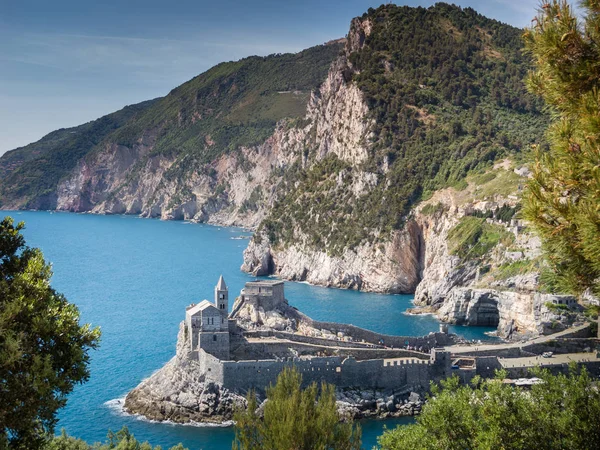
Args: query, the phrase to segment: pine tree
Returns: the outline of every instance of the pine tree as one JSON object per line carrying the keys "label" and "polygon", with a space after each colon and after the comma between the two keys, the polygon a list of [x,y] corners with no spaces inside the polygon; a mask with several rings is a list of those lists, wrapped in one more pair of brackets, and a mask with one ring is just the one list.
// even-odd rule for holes
{"label": "pine tree", "polygon": [[554,0],[543,5],[531,28],[525,31],[524,37],[527,49],[534,61],[534,70],[529,74],[528,85],[531,91],[542,96],[554,120],[548,131],[549,150],[543,151],[538,149],[536,162],[533,168],[533,176],[524,199],[526,218],[531,221],[541,237],[549,265],[545,280],[552,290],[580,294],[587,289],[598,295],[600,291],[600,59],[600,0],[586,0],[580,3],[585,14],[580,22],[572,8],[565,0]]}
{"label": "pine tree", "polygon": [[305,389],[301,389],[302,375],[294,368],[286,368],[279,374],[276,385],[267,388],[267,398],[262,419],[257,412],[257,402],[254,392],[248,393],[248,405],[245,411],[238,412],[235,416],[235,440],[232,448],[239,450],[356,450],[361,449],[361,429],[350,422],[341,423],[336,407],[335,387],[324,382],[320,387],[314,382]]}

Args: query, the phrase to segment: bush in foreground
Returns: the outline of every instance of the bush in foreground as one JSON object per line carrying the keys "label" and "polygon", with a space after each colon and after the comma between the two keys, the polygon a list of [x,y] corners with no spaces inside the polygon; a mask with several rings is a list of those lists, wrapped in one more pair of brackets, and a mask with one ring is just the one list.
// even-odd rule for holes
{"label": "bush in foreground", "polygon": [[57,420],[56,412],[66,404],[67,396],[78,383],[85,382],[89,376],[89,351],[98,345],[100,331],[87,325],[79,325],[79,309],[50,287],[51,267],[45,261],[40,250],[28,247],[21,232],[25,225],[21,223],[15,226],[12,218],[6,217],[0,223],[0,448],[35,450],[43,446],[47,433],[52,433]]}
{"label": "bush in foreground", "polygon": [[[108,441],[103,444],[98,443],[90,445],[84,441],[67,435],[63,428],[62,434],[49,440],[45,450],[133,450],[161,450],[161,446],[153,447],[147,442],[140,443],[129,430],[124,426],[121,430],[115,433],[110,430],[108,434]],[[188,450],[179,444],[168,450]]]}
{"label": "bush in foreground", "polygon": [[500,373],[498,378],[484,381],[477,377],[471,386],[460,386],[458,378],[453,377],[433,388],[431,396],[415,424],[387,431],[378,439],[381,450],[437,450],[441,449],[454,450],[528,449],[545,450],[586,450],[600,447],[600,395],[597,382],[593,381],[585,369],[578,372],[576,366],[572,366],[569,375],[551,375],[546,371],[539,370],[534,373],[544,381],[531,387],[530,391],[501,382],[506,373]]}
{"label": "bush in foreground", "polygon": [[302,377],[295,368],[286,368],[280,374],[275,385],[267,388],[267,401],[264,408],[264,415],[262,419],[257,413],[257,402],[254,392],[249,393],[247,410],[238,412],[235,416],[235,437],[233,448],[239,450],[253,450],[257,449],[270,450],[292,449],[299,450],[357,450],[361,448],[361,429],[350,422],[342,423],[336,408],[335,387],[324,382],[319,388],[315,382],[305,389],[301,389]]}

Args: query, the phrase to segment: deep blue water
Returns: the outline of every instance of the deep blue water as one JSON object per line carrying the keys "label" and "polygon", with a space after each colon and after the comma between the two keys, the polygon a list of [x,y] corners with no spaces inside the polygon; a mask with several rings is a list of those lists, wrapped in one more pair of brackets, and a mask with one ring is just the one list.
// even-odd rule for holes
{"label": "deep blue water", "polygon": [[[178,324],[184,317],[185,305],[211,297],[219,275],[223,274],[233,299],[250,277],[239,270],[246,241],[230,239],[244,233],[241,229],[215,227],[181,222],[166,222],[126,216],[103,216],[40,212],[4,212],[0,216],[12,215],[16,221],[26,221],[24,234],[29,245],[41,248],[54,270],[52,285],[80,308],[82,320],[101,327],[102,337],[100,349],[92,353],[90,380],[74,390],[65,409],[61,411],[58,429],[64,427],[68,433],[91,442],[104,441],[108,429],[117,430],[126,424],[137,438],[165,448],[181,442],[190,449],[219,450],[231,448],[232,432],[231,428],[197,427],[152,423],[123,415],[108,402],[123,397],[144,378],[148,377],[174,355]],[[408,295],[382,295],[324,288],[290,282],[285,285],[286,296],[291,304],[315,319],[350,323],[387,334],[422,335],[438,329],[439,323],[431,316],[411,316],[403,314],[413,298]],[[363,423],[364,448],[371,449],[385,425],[392,427],[407,420],[369,421]],[[471,339],[486,339],[484,332],[490,328],[450,327],[452,331]]]}

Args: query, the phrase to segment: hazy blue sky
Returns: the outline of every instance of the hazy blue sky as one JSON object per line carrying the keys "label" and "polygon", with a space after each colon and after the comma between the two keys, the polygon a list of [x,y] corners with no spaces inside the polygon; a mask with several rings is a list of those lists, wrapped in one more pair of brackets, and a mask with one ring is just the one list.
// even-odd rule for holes
{"label": "hazy blue sky", "polygon": [[[382,0],[279,0],[43,0],[0,0],[0,153],[33,142],[54,129],[81,124],[127,105],[166,94],[173,88],[221,61],[235,60],[250,55],[265,55],[277,52],[293,52],[346,35],[351,18],[381,4]],[[521,27],[528,25],[536,10],[539,0],[455,0],[456,4],[473,7],[484,15]],[[399,0],[398,4],[429,6],[436,2],[427,0]]]}

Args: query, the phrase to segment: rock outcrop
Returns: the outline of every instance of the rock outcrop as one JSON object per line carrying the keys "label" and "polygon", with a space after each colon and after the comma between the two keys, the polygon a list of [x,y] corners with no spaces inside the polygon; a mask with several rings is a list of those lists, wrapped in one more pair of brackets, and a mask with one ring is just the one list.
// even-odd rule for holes
{"label": "rock outcrop", "polygon": [[183,322],[180,327],[177,344],[177,354],[164,366],[130,392],[125,399],[124,410],[131,414],[139,414],[151,420],[164,421],[171,421],[177,423],[231,423],[236,408],[245,407],[246,403],[245,397],[238,393],[234,393],[211,381],[205,380],[198,361],[188,358],[189,349],[189,339],[184,338],[184,327]]}
{"label": "rock outcrop", "polygon": [[421,278],[421,260],[422,244],[419,225],[414,221],[410,221],[402,232],[394,233],[391,240],[376,246],[365,244],[355,249],[348,249],[341,255],[335,256],[302,244],[296,244],[281,248],[272,248],[265,239],[253,239],[244,253],[244,262],[242,270],[258,275],[275,274],[285,279],[297,281],[307,281],[312,284],[376,292],[393,293],[413,293]]}

